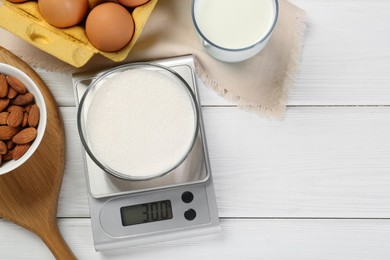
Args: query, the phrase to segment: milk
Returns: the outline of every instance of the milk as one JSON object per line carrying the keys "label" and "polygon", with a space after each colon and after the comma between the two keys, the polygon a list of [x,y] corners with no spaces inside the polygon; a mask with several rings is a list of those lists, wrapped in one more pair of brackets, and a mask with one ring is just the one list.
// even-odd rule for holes
{"label": "milk", "polygon": [[244,0],[240,1],[234,0],[196,0],[194,3],[194,18],[199,30],[208,41],[220,47],[228,49],[242,49],[256,44],[266,36],[272,28],[275,20],[276,12],[276,5],[275,0]]}
{"label": "milk", "polygon": [[187,153],[192,146],[196,127],[196,117],[191,97],[187,89],[178,81],[158,71],[136,69],[122,72],[109,79],[97,90],[88,109],[86,122],[88,142],[95,157],[101,162],[120,174],[131,177],[146,177],[164,172],[175,166]]}

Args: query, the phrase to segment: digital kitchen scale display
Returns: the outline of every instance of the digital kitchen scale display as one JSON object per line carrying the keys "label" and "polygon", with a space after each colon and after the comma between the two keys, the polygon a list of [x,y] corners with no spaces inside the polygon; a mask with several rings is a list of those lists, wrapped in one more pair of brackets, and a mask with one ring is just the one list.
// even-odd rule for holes
{"label": "digital kitchen scale display", "polygon": [[[121,179],[105,172],[99,167],[94,162],[84,150],[83,152],[86,178],[88,187],[88,193],[92,227],[95,249],[101,251],[135,245],[145,244],[213,233],[220,230],[218,214],[215,195],[209,162],[201,112],[199,110],[200,122],[194,146],[184,161],[177,167],[167,174],[153,179],[141,181],[133,181]],[[168,59],[151,62],[170,68],[179,74],[188,84],[194,92],[196,100],[200,108],[193,57],[190,55]],[[106,71],[98,71],[100,72],[73,74],[73,83],[77,105],[91,82]]]}

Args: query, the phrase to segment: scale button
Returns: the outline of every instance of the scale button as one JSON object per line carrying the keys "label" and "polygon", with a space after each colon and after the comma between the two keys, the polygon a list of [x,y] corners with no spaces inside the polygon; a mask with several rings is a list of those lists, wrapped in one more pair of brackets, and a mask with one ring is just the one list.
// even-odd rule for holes
{"label": "scale button", "polygon": [[196,217],[196,211],[194,209],[190,209],[186,211],[185,210],[184,216],[187,220],[191,221],[195,219]]}
{"label": "scale button", "polygon": [[192,193],[188,191],[187,191],[183,193],[181,197],[183,201],[183,202],[187,203],[191,203],[193,201],[194,197],[193,193]]}

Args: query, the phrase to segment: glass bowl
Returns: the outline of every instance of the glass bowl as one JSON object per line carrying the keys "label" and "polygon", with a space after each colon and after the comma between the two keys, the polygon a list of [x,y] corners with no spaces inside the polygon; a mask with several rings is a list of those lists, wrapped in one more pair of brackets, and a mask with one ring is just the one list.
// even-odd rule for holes
{"label": "glass bowl", "polygon": [[153,179],[167,174],[180,165],[186,158],[193,147],[198,134],[199,122],[199,109],[194,92],[184,79],[177,73],[169,68],[160,65],[149,63],[131,63],[108,70],[93,80],[82,97],[78,108],[77,121],[80,138],[84,148],[92,160],[104,171],[114,176],[122,179],[136,181]]}
{"label": "glass bowl", "polygon": [[[277,23],[279,12],[279,7],[278,0],[256,1],[243,2],[239,7],[235,0],[224,1],[192,0],[191,12],[193,24],[199,37],[200,42],[207,53],[218,60],[231,63],[244,61],[256,55],[266,46]],[[264,15],[270,16],[264,19]],[[269,10],[263,12],[261,10]]]}

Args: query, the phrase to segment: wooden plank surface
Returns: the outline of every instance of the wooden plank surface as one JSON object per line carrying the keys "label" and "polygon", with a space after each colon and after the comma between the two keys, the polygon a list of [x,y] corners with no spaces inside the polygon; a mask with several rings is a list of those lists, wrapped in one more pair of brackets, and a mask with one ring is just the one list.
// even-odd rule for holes
{"label": "wooden plank surface", "polygon": [[390,98],[388,84],[390,77],[390,36],[389,32],[390,16],[390,2],[385,0],[368,1],[362,0],[329,0],[325,1],[317,0],[293,0],[292,2],[306,10],[308,17],[307,30],[301,60],[300,70],[295,89],[290,98],[290,104],[299,105],[315,104],[319,105],[326,104],[351,105],[381,105],[390,103]]}
{"label": "wooden plank surface", "polygon": [[[390,134],[390,107],[339,107],[335,108],[311,107],[299,107],[289,108],[285,120],[277,121],[262,119],[255,115],[235,108],[213,108],[203,108],[206,132],[220,215],[224,217],[329,217],[390,217]],[[89,217],[81,151],[81,145],[76,128],[76,108],[61,108],[67,139],[67,158],[64,181],[60,198],[59,216],[64,217],[80,216]]]}
{"label": "wooden plank surface", "polygon": [[[177,258],[190,260],[209,259],[241,259],[294,260],[298,259],[303,260],[343,260],[347,259],[362,260],[387,260],[390,253],[390,220],[285,220],[262,219],[258,220],[240,220],[230,219],[221,221],[222,232],[213,235],[143,246],[103,253],[94,251],[89,219],[60,219],[59,224],[60,228],[70,246],[80,260],[88,259],[99,260],[107,259],[114,260],[124,259],[161,260],[169,260]],[[31,233],[27,233],[12,224],[0,220],[0,229],[9,236],[0,236],[1,259],[52,259],[50,253]]]}
{"label": "wooden plank surface", "polygon": [[[235,108],[233,103],[221,98],[201,84],[200,92],[215,184],[218,206],[222,221],[222,233],[212,236],[151,245],[103,254],[94,252],[79,139],[76,128],[74,100],[70,74],[55,73],[38,70],[59,103],[64,120],[67,143],[65,174],[58,209],[60,228],[71,248],[79,259],[169,259],[181,255],[187,259],[359,259],[388,260],[390,253],[390,134],[390,72],[390,0],[290,0],[308,12],[308,23],[299,72],[295,85],[291,92],[285,118],[281,120],[270,120]],[[0,259],[51,259],[50,253],[38,238],[7,222],[0,220]],[[8,44],[16,50],[31,47],[0,29],[0,44]]]}

